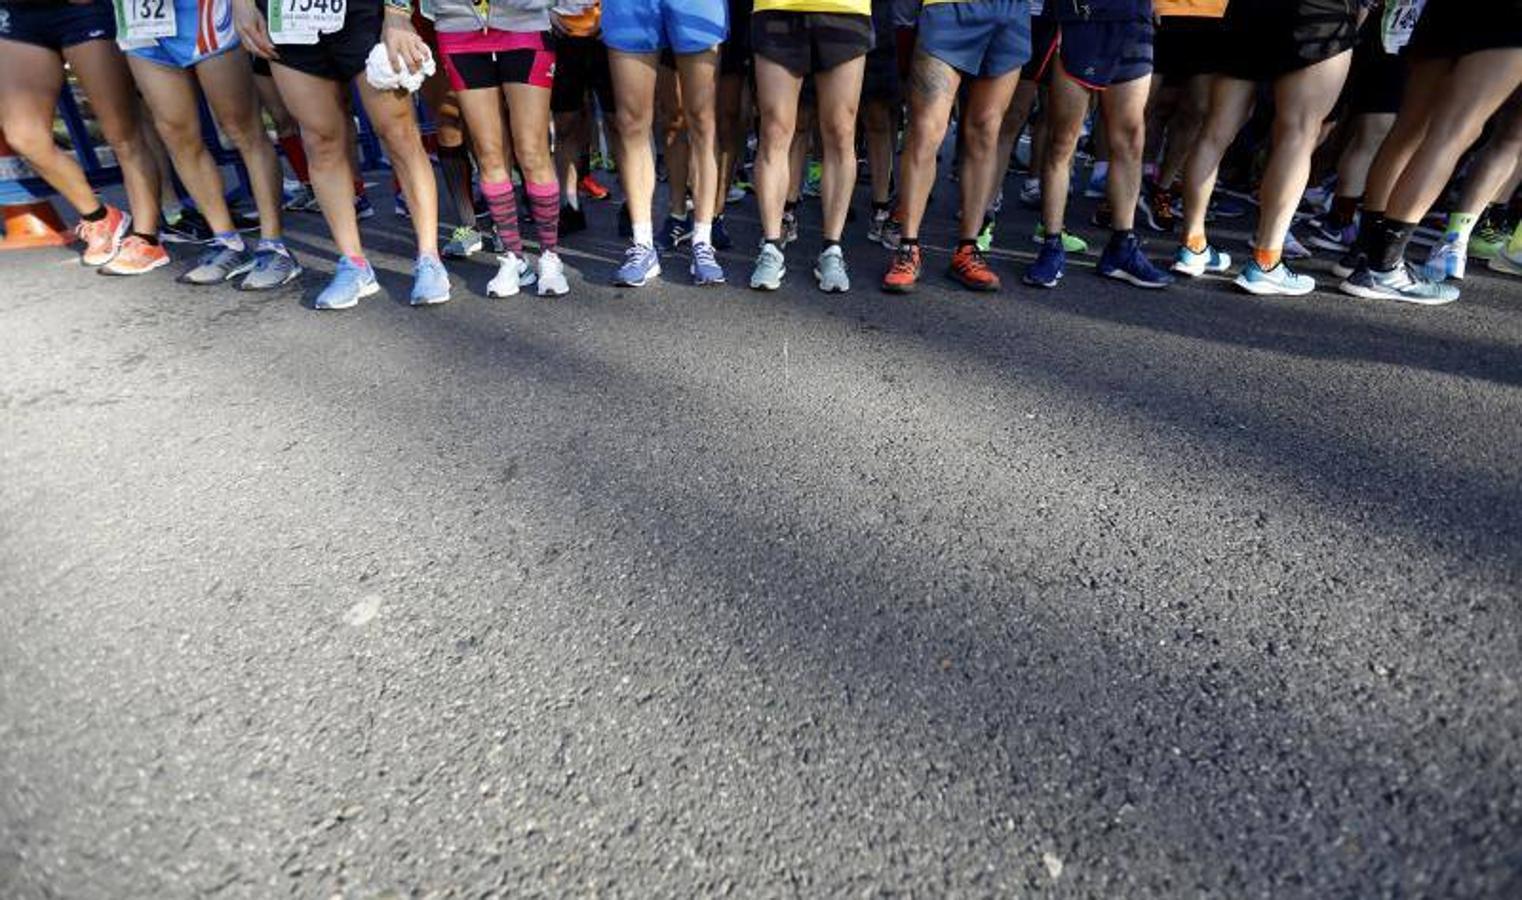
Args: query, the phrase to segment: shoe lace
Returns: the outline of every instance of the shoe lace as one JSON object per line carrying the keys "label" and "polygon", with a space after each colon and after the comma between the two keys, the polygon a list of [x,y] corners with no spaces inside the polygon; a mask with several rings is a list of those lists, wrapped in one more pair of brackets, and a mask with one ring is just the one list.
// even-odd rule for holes
{"label": "shoe lace", "polygon": [[643,264],[647,257],[646,254],[650,252],[649,248],[639,244],[635,244],[626,249],[624,256],[625,264]]}
{"label": "shoe lace", "polygon": [[711,245],[704,243],[694,244],[692,251],[694,263],[698,265],[707,266],[717,265],[715,253]]}
{"label": "shoe lace", "polygon": [[891,273],[898,275],[913,275],[917,267],[918,259],[917,247],[909,246],[902,246],[895,252],[890,269]]}

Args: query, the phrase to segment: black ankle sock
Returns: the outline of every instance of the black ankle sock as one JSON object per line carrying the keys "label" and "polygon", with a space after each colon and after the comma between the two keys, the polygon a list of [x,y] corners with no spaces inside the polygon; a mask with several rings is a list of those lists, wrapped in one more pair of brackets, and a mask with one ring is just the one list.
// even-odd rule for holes
{"label": "black ankle sock", "polygon": [[763,243],[774,247],[780,251],[784,250],[781,238],[764,238]]}
{"label": "black ankle sock", "polygon": [[1118,247],[1124,244],[1134,236],[1134,230],[1121,230],[1117,229],[1112,231],[1109,241],[1109,247]]}
{"label": "black ankle sock", "polygon": [[874,212],[891,210],[891,200],[880,202],[874,200],[870,204]]}
{"label": "black ankle sock", "polygon": [[975,239],[959,239],[957,243],[957,249],[960,249],[964,247],[976,247],[977,240]]}
{"label": "black ankle sock", "polygon": [[156,234],[152,235],[135,231],[131,234],[152,246],[158,246],[160,242],[159,238]]}
{"label": "black ankle sock", "polygon": [[916,237],[901,237],[900,242],[900,246],[918,246],[920,240]]}
{"label": "black ankle sock", "polygon": [[1404,258],[1406,249],[1415,227],[1415,223],[1407,223],[1382,218],[1370,254],[1370,263],[1377,270],[1387,272],[1396,268]]}
{"label": "black ankle sock", "polygon": [[1384,215],[1382,211],[1371,211],[1366,209],[1362,212],[1359,232],[1353,249],[1371,257],[1374,243],[1384,220]]}
{"label": "black ankle sock", "polygon": [[96,210],[90,213],[81,214],[80,218],[84,221],[91,222],[96,222],[104,219],[107,215],[108,208],[105,204],[98,201],[99,204]]}
{"label": "black ankle sock", "polygon": [[838,247],[841,241],[826,238],[822,240],[822,247],[821,252],[827,251],[832,247]]}

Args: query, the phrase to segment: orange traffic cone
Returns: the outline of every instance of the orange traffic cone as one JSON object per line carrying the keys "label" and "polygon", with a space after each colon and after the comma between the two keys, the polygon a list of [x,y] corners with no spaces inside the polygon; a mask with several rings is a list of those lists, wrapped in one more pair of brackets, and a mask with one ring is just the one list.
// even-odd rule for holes
{"label": "orange traffic cone", "polygon": [[[0,250],[11,250],[64,245],[72,242],[72,237],[50,202],[42,200],[16,204],[4,204],[0,209],[4,224],[4,237],[0,239]],[[14,166],[13,153],[0,134],[0,170],[11,170]]]}

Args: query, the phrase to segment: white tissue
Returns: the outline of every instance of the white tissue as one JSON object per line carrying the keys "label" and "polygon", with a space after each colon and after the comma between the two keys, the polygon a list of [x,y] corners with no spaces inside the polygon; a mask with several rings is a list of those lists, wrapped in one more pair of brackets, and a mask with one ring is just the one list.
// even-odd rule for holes
{"label": "white tissue", "polygon": [[416,92],[422,85],[426,77],[433,75],[437,70],[431,51],[418,72],[409,72],[404,67],[400,70],[394,69],[387,47],[383,43],[376,45],[368,55],[366,65],[366,80],[374,87],[381,90],[390,90],[403,89],[410,93]]}

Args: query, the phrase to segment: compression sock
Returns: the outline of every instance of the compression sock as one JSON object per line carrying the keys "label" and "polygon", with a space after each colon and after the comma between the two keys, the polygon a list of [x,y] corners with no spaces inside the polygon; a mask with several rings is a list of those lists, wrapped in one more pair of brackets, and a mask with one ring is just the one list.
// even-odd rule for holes
{"label": "compression sock", "polygon": [[489,213],[504,248],[509,252],[521,256],[523,252],[522,241],[519,229],[517,204],[511,180],[507,179],[501,182],[488,182],[483,180],[480,185],[483,195],[487,201]]}
{"label": "compression sock", "polygon": [[310,185],[311,181],[308,161],[301,138],[295,134],[278,137],[278,142],[280,149],[285,156],[298,180],[304,185]]}
{"label": "compression sock", "polygon": [[1405,223],[1382,217],[1371,245],[1369,258],[1371,267],[1382,272],[1392,271],[1403,262],[1407,246],[1416,226],[1415,223]]}
{"label": "compression sock", "polygon": [[462,145],[453,147],[439,146],[438,157],[446,191],[454,208],[457,224],[469,226],[475,222],[476,214],[472,185],[472,167],[468,150]]}
{"label": "compression sock", "polygon": [[525,191],[528,197],[530,209],[537,231],[542,252],[555,252],[558,246],[560,185],[554,180],[543,184],[525,183]]}

